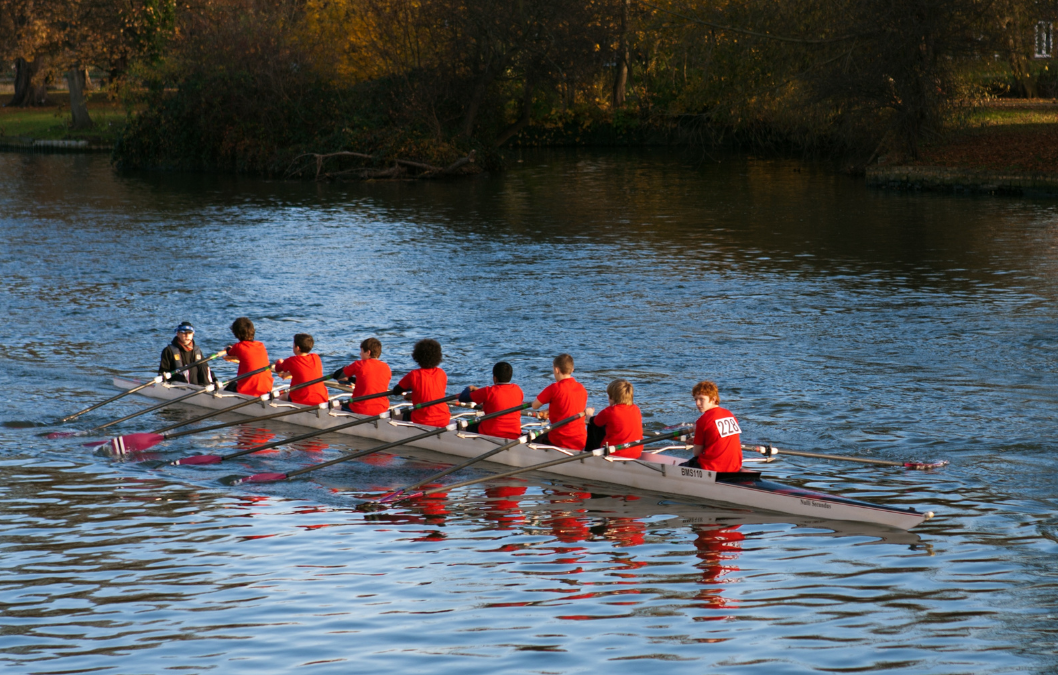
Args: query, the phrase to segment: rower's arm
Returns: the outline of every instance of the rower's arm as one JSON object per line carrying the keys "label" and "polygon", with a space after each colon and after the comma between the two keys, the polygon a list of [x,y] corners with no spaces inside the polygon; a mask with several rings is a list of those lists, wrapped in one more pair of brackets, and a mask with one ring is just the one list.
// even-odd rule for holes
{"label": "rower's arm", "polygon": [[692,457],[698,457],[703,452],[704,446],[702,445],[692,445]]}
{"label": "rower's arm", "polygon": [[543,406],[544,404],[537,398],[536,398],[532,401],[531,406],[533,410],[537,410]]}
{"label": "rower's arm", "polygon": [[330,376],[331,379],[344,382],[355,383],[356,381],[356,376],[346,376],[344,372],[345,366],[343,366],[334,371]]}

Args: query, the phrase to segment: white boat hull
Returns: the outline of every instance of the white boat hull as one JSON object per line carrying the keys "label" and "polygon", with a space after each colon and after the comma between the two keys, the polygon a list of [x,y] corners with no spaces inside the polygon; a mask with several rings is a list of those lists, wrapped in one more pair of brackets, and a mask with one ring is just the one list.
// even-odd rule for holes
{"label": "white boat hull", "polygon": [[[798,488],[760,479],[751,471],[742,475],[720,474],[720,480],[714,472],[678,466],[682,460],[662,455],[644,454],[640,460],[626,461],[592,457],[586,453],[584,459],[549,468],[544,472],[594,482],[603,482],[635,490],[653,492],[812,518],[871,523],[907,530],[933,515],[911,509],[879,505]],[[474,457],[509,440],[452,431],[414,442],[409,445],[460,457]],[[381,420],[334,432],[386,442],[401,440],[434,428],[386,420]],[[561,451],[529,445],[519,445],[490,458],[490,462],[516,467],[525,467],[562,457]],[[284,422],[319,429],[326,429],[363,417],[349,413],[306,407],[305,412],[285,416]],[[189,398],[185,404],[217,410],[231,406],[250,397],[228,392],[216,392]],[[140,395],[161,400],[177,398],[201,387],[176,382],[172,384],[155,384],[140,391]],[[286,402],[262,402],[258,405],[245,406],[232,413],[252,417],[263,416],[294,405]],[[113,385],[126,390],[138,385],[139,381],[115,377]]]}

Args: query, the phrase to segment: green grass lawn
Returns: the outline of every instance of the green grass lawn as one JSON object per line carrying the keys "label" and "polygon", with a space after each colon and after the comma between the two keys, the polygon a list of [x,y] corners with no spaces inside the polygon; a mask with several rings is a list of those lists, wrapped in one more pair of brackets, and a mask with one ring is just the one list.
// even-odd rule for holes
{"label": "green grass lawn", "polygon": [[1009,106],[997,107],[985,105],[977,109],[969,116],[968,125],[972,127],[1028,125],[1058,123],[1058,105],[1043,107],[1027,107]]}
{"label": "green grass lawn", "polygon": [[980,107],[973,111],[963,123],[955,125],[945,134],[922,147],[916,164],[1007,172],[1058,173],[1058,104],[1045,100],[1020,101],[1016,100],[999,100]]}
{"label": "green grass lawn", "polygon": [[84,139],[98,143],[113,143],[125,123],[126,115],[124,108],[118,103],[107,99],[106,95],[101,93],[90,94],[86,105],[95,126],[92,130],[74,131],[68,129],[72,119],[69,108],[69,98],[67,92],[50,92],[49,97],[50,106],[26,108],[0,107],[0,136],[55,140],[68,139]]}

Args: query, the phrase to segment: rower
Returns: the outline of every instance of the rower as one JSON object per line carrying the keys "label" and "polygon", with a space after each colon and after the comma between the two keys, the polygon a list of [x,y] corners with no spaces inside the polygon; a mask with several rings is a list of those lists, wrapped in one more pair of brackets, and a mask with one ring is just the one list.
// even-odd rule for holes
{"label": "rower", "polygon": [[695,385],[692,392],[696,406],[702,414],[696,423],[692,458],[681,465],[719,472],[739,472],[742,466],[742,452],[740,438],[741,431],[737,421],[731,412],[719,406],[720,398],[716,384],[710,381],[702,381]]}
{"label": "rower", "polygon": [[[406,374],[392,390],[395,396],[410,390],[412,403],[416,405],[445,397],[447,382],[447,375],[439,366],[443,358],[441,346],[435,339],[421,339],[413,347],[412,358],[420,366]],[[439,427],[448,426],[451,415],[450,410],[446,402],[403,412],[402,419],[417,424]]]}
{"label": "rower", "polygon": [[[174,339],[162,350],[158,374],[165,374],[199,362],[204,360],[203,354],[194,341],[194,326],[189,322],[183,321],[176,327]],[[214,379],[208,364],[203,363],[182,373],[173,374],[170,380],[174,382],[183,382],[203,386],[212,383]]]}
{"label": "rower", "polygon": [[[278,360],[275,364],[274,370],[282,379],[291,379],[291,387],[296,387],[302,383],[323,377],[322,363],[318,354],[310,353],[314,346],[314,338],[309,334],[299,333],[293,337],[293,356]],[[329,401],[329,392],[322,382],[283,393],[281,398],[305,405],[316,405]]]}
{"label": "rower", "polygon": [[[498,362],[493,368],[493,385],[485,387],[469,386],[460,394],[459,401],[465,403],[474,402],[482,405],[482,410],[486,415],[523,404],[525,394],[518,385],[511,383],[513,368],[508,362]],[[513,412],[498,417],[471,424],[466,428],[467,432],[481,434],[510,439],[518,438],[522,433],[520,412]]]}
{"label": "rower", "polygon": [[[331,377],[335,379],[347,379],[354,383],[353,398],[379,393],[389,389],[392,376],[391,368],[385,363],[379,360],[382,350],[381,342],[377,338],[371,337],[362,341],[360,345],[360,359],[335,371]],[[342,404],[342,410],[349,412],[371,416],[380,414],[388,409],[389,401],[383,397],[368,400]]]}
{"label": "rower", "polygon": [[[587,393],[585,388],[573,378],[574,364],[572,356],[568,354],[560,354],[553,359],[553,374],[555,382],[544,389],[533,401],[531,405],[535,411],[545,405],[549,405],[544,417],[556,422],[585,411],[587,400]],[[539,436],[534,443],[560,447],[569,449],[582,450],[586,447],[587,433],[584,419],[580,418],[559,428]]]}
{"label": "rower", "polygon": [[[269,358],[264,344],[255,340],[255,326],[248,317],[238,317],[231,326],[231,331],[239,342],[227,348],[226,361],[239,363],[238,376],[269,365]],[[272,371],[264,371],[240,381],[228,384],[227,390],[254,396],[258,396],[271,392],[273,385]]]}
{"label": "rower", "polygon": [[[610,383],[606,389],[610,405],[592,417],[593,409],[587,408],[589,419],[587,425],[587,439],[586,450],[591,450],[602,446],[619,445],[644,438],[641,411],[633,402],[634,389],[631,383],[623,379],[617,379]],[[643,445],[615,451],[614,456],[636,459],[642,455]]]}

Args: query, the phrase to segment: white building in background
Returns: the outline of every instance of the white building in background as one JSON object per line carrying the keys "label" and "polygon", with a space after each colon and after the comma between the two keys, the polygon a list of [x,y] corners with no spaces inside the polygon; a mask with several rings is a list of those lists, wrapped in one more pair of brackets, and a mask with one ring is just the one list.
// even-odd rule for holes
{"label": "white building in background", "polygon": [[1054,56],[1053,21],[1041,21],[1037,21],[1035,32],[1035,43],[1034,56],[1039,59],[1050,58]]}

